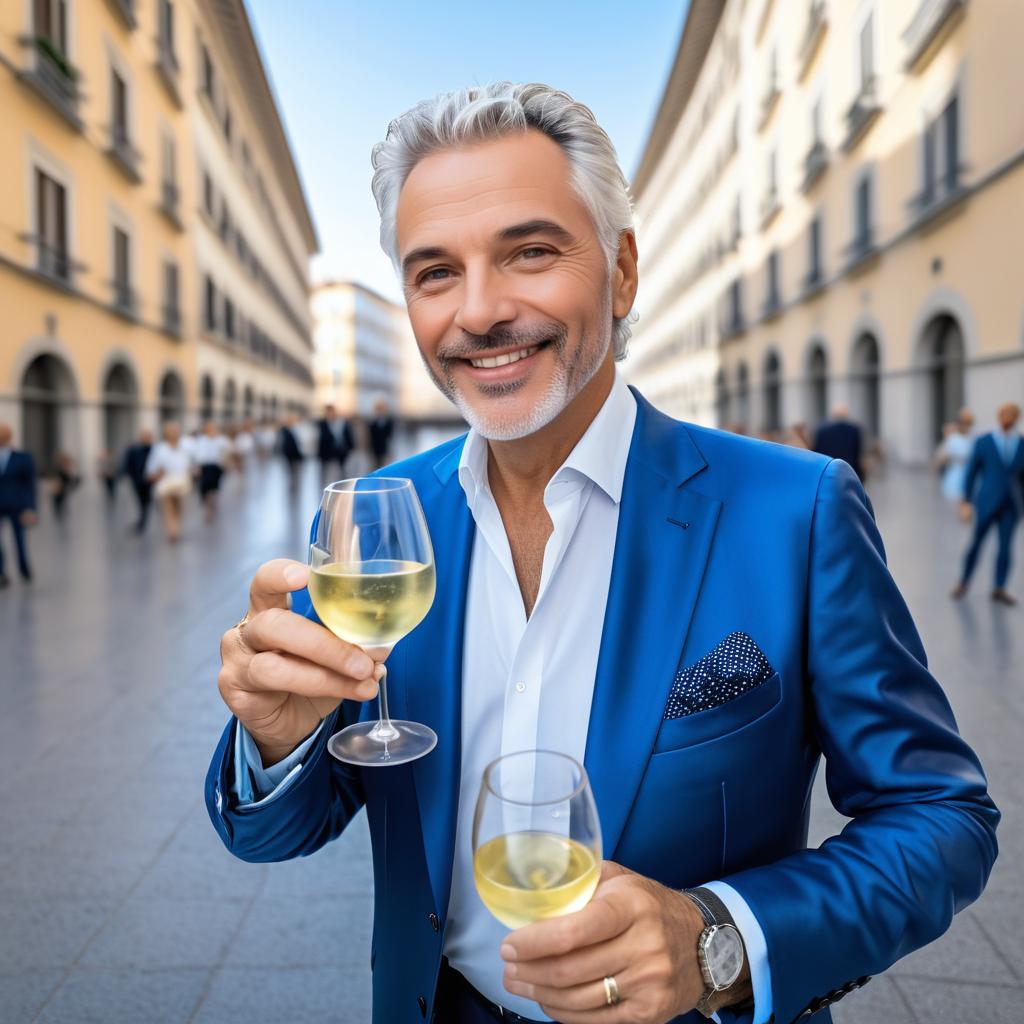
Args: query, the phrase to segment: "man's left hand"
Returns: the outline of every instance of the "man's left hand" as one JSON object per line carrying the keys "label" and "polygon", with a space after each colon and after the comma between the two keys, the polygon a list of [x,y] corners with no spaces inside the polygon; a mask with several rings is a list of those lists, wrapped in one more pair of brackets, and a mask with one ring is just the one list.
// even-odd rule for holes
{"label": "man's left hand", "polygon": [[37,518],[35,511],[30,509],[27,509],[22,511],[20,518],[22,525],[28,527],[35,525]]}
{"label": "man's left hand", "polygon": [[[702,916],[687,896],[607,860],[592,902],[576,913],[536,922],[509,934],[500,950],[506,965],[503,981],[508,992],[539,1003],[546,1014],[565,1024],[661,1024],[694,1008],[705,988],[697,958],[697,940],[704,927]],[[604,977],[614,977],[621,1002],[608,1007]]]}

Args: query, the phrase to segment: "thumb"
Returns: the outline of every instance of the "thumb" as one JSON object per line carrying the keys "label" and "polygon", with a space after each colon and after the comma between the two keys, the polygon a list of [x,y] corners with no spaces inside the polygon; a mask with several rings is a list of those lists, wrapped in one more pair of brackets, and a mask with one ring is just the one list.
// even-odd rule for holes
{"label": "thumb", "polygon": [[309,570],[306,564],[287,559],[274,559],[260,566],[253,579],[250,592],[250,611],[255,613],[276,607],[287,608],[287,593],[302,589],[308,582]]}

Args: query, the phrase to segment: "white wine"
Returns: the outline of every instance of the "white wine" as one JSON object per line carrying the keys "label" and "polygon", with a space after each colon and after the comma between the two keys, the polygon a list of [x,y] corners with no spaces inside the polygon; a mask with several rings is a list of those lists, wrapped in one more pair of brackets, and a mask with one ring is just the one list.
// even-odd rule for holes
{"label": "white wine", "polygon": [[435,565],[401,560],[369,560],[362,562],[334,562],[311,568],[308,591],[320,620],[335,634],[348,642],[367,648],[387,647],[397,642],[423,620],[433,602],[435,591]]}
{"label": "white wine", "polygon": [[572,913],[585,906],[595,891],[599,879],[600,865],[592,850],[578,841],[555,834],[539,832],[520,832],[493,838],[479,847],[474,858],[474,874],[476,887],[482,901],[494,916],[511,929],[517,928],[536,920]]}

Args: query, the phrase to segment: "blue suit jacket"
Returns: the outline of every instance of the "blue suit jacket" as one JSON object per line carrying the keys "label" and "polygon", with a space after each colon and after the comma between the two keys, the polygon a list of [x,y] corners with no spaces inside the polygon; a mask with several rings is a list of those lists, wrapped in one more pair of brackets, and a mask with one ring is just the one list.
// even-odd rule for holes
{"label": "blue suit jacket", "polygon": [[996,513],[1005,502],[1009,502],[1018,515],[1024,514],[1024,495],[1022,491],[1022,475],[1024,471],[1024,442],[1018,439],[1014,459],[1008,464],[993,435],[989,433],[982,436],[975,441],[964,475],[964,499],[975,504],[978,523]]}
{"label": "blue suit jacket", "polygon": [[[599,810],[607,857],[675,888],[722,878],[739,891],[758,918],[767,939],[775,1015],[780,1024],[937,937],[981,891],[995,857],[997,815],[976,757],[960,737],[945,696],[929,672],[913,622],[886,568],[869,504],[849,467],[820,456],[681,424],[659,413],[637,395],[638,413],[625,479],[585,757]],[[460,763],[462,629],[474,525],[456,474],[462,439],[390,468],[415,482],[433,538],[438,572],[437,598],[425,621],[394,649],[388,665],[392,715],[428,723],[440,736],[436,751],[411,765],[363,770],[341,764],[325,753],[325,737],[346,722],[372,715],[376,708],[344,703],[312,749],[296,784],[260,808],[238,807],[232,794],[233,720],[224,732],[207,777],[206,796],[213,824],[230,850],[247,861],[275,861],[311,853],[339,834],[362,805],[367,808],[375,870],[374,1020],[380,1024],[415,1024],[428,1016],[442,953],[451,877]],[[664,721],[665,703],[677,670],[696,661],[734,630],[749,633],[777,671],[763,684],[712,710]],[[819,850],[806,850],[811,787],[822,752],[832,801],[852,822]],[[312,616],[306,597],[294,605]],[[751,1019],[724,1011],[726,1021]],[[704,1021],[695,1011],[679,1020]]]}
{"label": "blue suit jacket", "polygon": [[34,461],[31,454],[25,451],[12,450],[6,466],[0,474],[0,512],[18,512],[36,509],[36,475]]}
{"label": "blue suit jacket", "polygon": [[838,420],[822,424],[816,432],[813,448],[816,452],[845,461],[854,469],[858,476],[862,476],[862,431],[858,425],[850,421]]}

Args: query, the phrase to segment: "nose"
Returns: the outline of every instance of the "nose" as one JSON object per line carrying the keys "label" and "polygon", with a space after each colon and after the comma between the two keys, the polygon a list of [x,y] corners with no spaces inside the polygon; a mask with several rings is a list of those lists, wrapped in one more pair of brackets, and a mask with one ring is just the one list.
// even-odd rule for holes
{"label": "nose", "polygon": [[498,325],[514,321],[516,314],[516,305],[506,290],[502,275],[491,268],[482,266],[472,267],[466,266],[464,273],[461,302],[454,319],[456,326],[471,334],[485,335]]}

